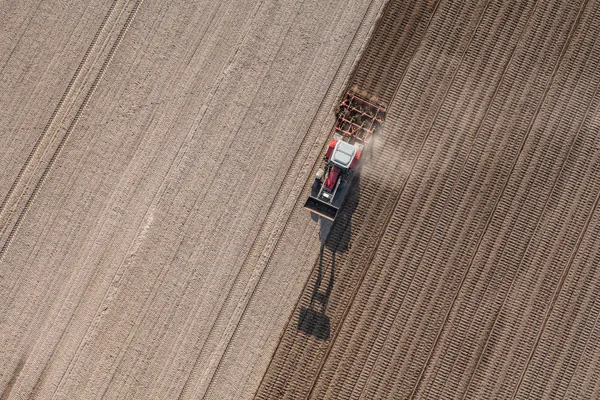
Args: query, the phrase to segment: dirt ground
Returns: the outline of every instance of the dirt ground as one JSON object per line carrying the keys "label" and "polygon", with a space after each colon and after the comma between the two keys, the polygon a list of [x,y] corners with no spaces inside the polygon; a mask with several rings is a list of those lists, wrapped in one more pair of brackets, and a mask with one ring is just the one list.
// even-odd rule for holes
{"label": "dirt ground", "polygon": [[[306,213],[296,217],[312,234],[296,245],[305,248],[301,259],[295,254],[278,265],[267,263],[274,246],[327,138],[335,104],[383,6],[383,1],[245,1],[201,2],[141,0],[74,1],[12,2],[0,10],[0,199],[0,316],[0,394],[1,399],[186,398],[240,399],[253,397],[319,251],[319,225]],[[267,324],[246,323],[267,316]],[[263,306],[264,299],[279,300]]]}
{"label": "dirt ground", "polygon": [[[4,3],[0,14],[0,399],[304,399],[543,399],[600,399],[600,282],[600,105],[600,2],[592,0],[423,0],[291,1],[25,0]],[[383,132],[335,224],[311,216],[302,206],[334,121],[334,108],[346,87],[354,83],[378,97],[389,107]]]}
{"label": "dirt ground", "polygon": [[598,275],[600,179],[599,115],[600,55],[599,50],[600,3],[596,1],[397,1],[392,1],[352,81],[389,103],[388,115],[371,164],[365,169],[341,219],[335,222],[255,398],[372,399],[600,399],[600,369]]}

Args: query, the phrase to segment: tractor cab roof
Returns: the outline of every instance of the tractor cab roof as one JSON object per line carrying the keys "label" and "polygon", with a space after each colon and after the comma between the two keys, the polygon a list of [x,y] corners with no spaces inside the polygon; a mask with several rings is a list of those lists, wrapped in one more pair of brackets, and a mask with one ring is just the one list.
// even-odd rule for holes
{"label": "tractor cab roof", "polygon": [[333,153],[330,158],[333,163],[341,168],[345,169],[349,168],[356,154],[357,150],[355,146],[343,140],[339,140],[336,144]]}

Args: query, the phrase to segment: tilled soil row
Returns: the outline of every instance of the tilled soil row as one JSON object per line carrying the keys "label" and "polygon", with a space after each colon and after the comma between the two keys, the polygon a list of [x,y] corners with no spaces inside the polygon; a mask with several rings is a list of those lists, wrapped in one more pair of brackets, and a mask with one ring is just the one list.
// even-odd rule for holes
{"label": "tilled soil row", "polygon": [[[403,34],[393,30],[401,8],[407,32],[420,32],[411,15],[412,3],[392,2],[353,78],[355,82],[377,90],[379,98],[387,98],[390,88],[369,74],[378,74],[390,82],[399,79],[385,126],[383,149],[378,150],[332,229],[331,234],[258,392],[256,398],[503,398],[532,396],[535,376],[552,375],[551,386],[563,382],[562,393],[569,389],[590,393],[594,390],[591,360],[584,368],[587,375],[576,388],[563,384],[572,379],[541,369],[552,336],[542,334],[551,321],[556,300],[567,296],[562,288],[569,284],[571,265],[588,227],[600,186],[593,180],[597,153],[593,126],[598,80],[595,40],[597,33],[596,5],[591,2],[487,2],[472,10],[473,5],[440,3],[423,38],[403,40]],[[594,333],[596,313],[589,318],[573,315],[586,329],[586,340],[577,340],[577,354],[564,352],[575,372]],[[417,41],[418,58],[408,60],[407,70],[391,70],[401,57],[390,57],[391,50],[403,54]],[[327,315],[327,327],[318,322],[300,320],[309,308]],[[464,21],[452,20],[453,26],[471,27],[464,32],[454,32],[442,22],[465,12]],[[389,153],[402,154],[410,176],[399,174],[400,162]],[[454,40],[468,43],[462,52],[443,47]],[[460,62],[452,69],[443,69],[440,58]],[[537,383],[534,398],[549,391],[548,387]],[[444,92],[437,102],[427,102],[427,94]],[[451,79],[441,86],[438,80],[451,70]],[[385,177],[372,178],[373,171],[389,171]],[[410,137],[421,138],[420,147],[409,144]],[[588,253],[594,239],[586,235]],[[582,200],[570,204],[568,194]]]}
{"label": "tilled soil row", "polygon": [[[531,110],[528,118],[520,119],[523,115],[505,108],[513,98],[512,107],[524,107],[521,82],[532,82],[528,93],[537,93],[538,100],[542,97],[555,64],[549,63],[545,71],[536,76],[527,76],[528,72],[516,66],[509,66],[487,119],[482,125],[482,135],[475,140],[465,167],[440,218],[440,223],[427,229],[432,232],[432,239],[416,242],[427,250],[417,266],[411,266],[412,250],[400,247],[393,252],[394,259],[387,262],[393,273],[399,267],[401,276],[406,269],[407,277],[391,279],[399,280],[400,291],[387,294],[392,298],[397,295],[401,297],[399,313],[392,313],[395,326],[387,337],[376,366],[371,373],[372,386],[379,389],[370,394],[382,396],[390,390],[421,398],[441,395],[461,397],[464,387],[460,387],[469,372],[468,365],[454,364],[456,352],[463,352],[477,360],[475,349],[484,341],[479,335],[466,342],[463,329],[469,329],[479,332],[485,328],[485,319],[495,316],[494,309],[480,310],[482,316],[474,320],[470,317],[488,298],[497,295],[497,286],[511,281],[492,282],[488,279],[482,279],[474,290],[473,299],[462,301],[466,291],[464,274],[479,276],[496,268],[502,270],[514,266],[499,259],[492,260],[488,268],[482,268],[479,256],[483,238],[491,237],[490,242],[496,245],[505,241],[513,224],[508,225],[502,233],[491,223],[495,220],[506,221],[507,212],[499,208],[498,198],[514,199],[516,189],[505,183],[512,171],[520,147],[524,142],[540,141],[529,132],[536,110]],[[551,165],[538,173],[544,185],[530,186],[520,179],[518,189],[526,193],[531,189],[549,191],[556,178],[557,170],[564,161],[572,138],[556,135],[555,139],[563,152],[548,153],[543,146],[538,149],[542,155],[554,154],[545,160]],[[542,54],[526,45],[536,40],[527,40],[529,35],[545,35],[543,29],[528,32],[515,58],[548,57],[554,61],[564,45],[564,38],[556,41],[558,46]],[[535,227],[539,211],[535,206],[518,219],[530,230]],[[458,327],[447,315],[454,302],[461,304],[464,321]],[[419,377],[418,381],[402,383],[390,388],[382,382],[393,380],[393,376],[412,374]],[[543,159],[530,160],[533,166],[528,178],[535,178]],[[524,247],[532,234],[515,234],[512,238]],[[455,335],[454,343],[443,346],[439,345],[448,330]],[[434,375],[439,391],[423,390]],[[515,213],[520,213],[523,203],[516,201],[512,204]],[[555,26],[566,26],[565,36],[570,24],[557,19]],[[540,208],[547,197],[547,192],[545,197],[535,197]],[[578,8],[564,12],[574,19]],[[505,254],[517,257],[516,247]],[[401,233],[399,238],[416,236],[410,233]],[[445,380],[453,378],[447,388],[443,387]],[[420,364],[419,374],[410,370]],[[547,141],[554,138],[543,131]],[[560,116],[566,111],[552,110]],[[569,86],[569,94],[578,89]],[[412,230],[411,222],[405,225]],[[539,82],[537,89],[532,83]],[[438,366],[443,361],[447,366]]]}
{"label": "tilled soil row", "polygon": [[[320,274],[320,292],[331,285],[333,289],[326,303],[326,314],[330,320],[331,336],[335,335],[367,267],[411,169],[421,150],[434,120],[456,72],[461,59],[449,57],[437,57],[439,53],[464,54],[479,22],[485,3],[475,3],[464,9],[459,5],[444,4],[433,23],[437,24],[439,31],[452,31],[451,40],[435,40],[437,36],[422,44],[424,50],[415,56],[419,58],[407,63],[411,71],[396,71],[400,75],[411,73],[411,79],[405,79],[397,90],[402,101],[392,104],[389,110],[380,146],[376,143],[372,164],[367,164],[334,225],[311,279],[314,283]],[[293,398],[307,396],[332,342],[319,340],[319,326],[314,327],[314,336],[298,334],[300,309],[312,307],[313,289],[310,285],[304,293],[284,335],[257,397],[266,398],[272,395],[285,395]],[[415,108],[428,111],[417,113],[421,116],[412,120],[406,130],[414,133],[406,136],[396,134],[399,125],[406,122],[406,115],[412,114]],[[385,49],[385,45],[395,45],[387,42],[380,45]],[[437,78],[433,83],[430,78],[433,74]],[[386,171],[383,175],[375,171]],[[425,64],[426,68],[416,67]],[[442,71],[435,74],[436,69]]]}

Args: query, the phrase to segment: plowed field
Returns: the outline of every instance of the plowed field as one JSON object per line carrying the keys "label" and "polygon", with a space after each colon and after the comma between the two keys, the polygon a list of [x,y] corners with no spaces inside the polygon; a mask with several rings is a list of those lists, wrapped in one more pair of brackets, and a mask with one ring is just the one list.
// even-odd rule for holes
{"label": "plowed field", "polygon": [[340,219],[335,222],[258,391],[256,398],[367,399],[496,399],[547,398],[592,399],[600,397],[597,294],[600,283],[597,272],[600,243],[598,220],[600,141],[599,2],[589,1],[391,1],[350,83],[377,95],[389,105],[384,130],[372,158]]}
{"label": "plowed field", "polygon": [[[420,0],[294,1],[24,0],[0,6],[0,399],[599,399],[600,391],[600,113],[600,0]],[[366,91],[388,106],[385,124],[335,223],[316,217],[302,208],[331,133],[338,101],[352,85]]]}

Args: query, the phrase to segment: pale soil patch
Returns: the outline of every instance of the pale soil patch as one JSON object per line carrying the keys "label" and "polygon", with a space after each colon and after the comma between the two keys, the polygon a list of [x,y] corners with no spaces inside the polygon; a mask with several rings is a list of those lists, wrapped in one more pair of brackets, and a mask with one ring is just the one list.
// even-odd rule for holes
{"label": "pale soil patch", "polygon": [[[2,72],[1,81],[13,94],[9,111],[2,110],[11,154],[3,152],[1,190],[4,198],[64,93],[68,92],[56,123],[9,201],[11,205],[4,227],[5,236],[16,226],[12,242],[0,260],[2,317],[0,386],[10,398],[177,398],[188,381],[184,396],[199,397],[209,389],[212,398],[250,398],[255,390],[314,260],[319,241],[308,241],[304,260],[288,259],[276,268],[291,281],[282,293],[279,280],[259,293],[283,298],[272,308],[253,308],[243,315],[279,315],[268,327],[268,338],[250,346],[228,348],[230,327],[224,331],[214,322],[223,321],[235,330],[242,315],[235,310],[248,304],[262,267],[257,257],[268,249],[268,236],[278,232],[281,217],[290,212],[289,201],[274,201],[277,192],[301,189],[328,133],[332,108],[383,2],[297,2],[287,1],[171,2],[147,1],[117,1],[97,44],[86,58],[85,53],[113,3],[100,3],[81,11],[81,26],[69,6],[49,8],[47,21],[33,8],[24,8],[12,18],[41,18],[40,26],[25,28],[20,62]],[[69,136],[39,192],[26,183],[43,176],[44,167],[65,134]],[[239,335],[265,334],[265,327],[242,326]],[[306,214],[301,214],[302,226],[317,233],[318,225]],[[25,71],[33,70],[28,88],[20,88],[18,81]],[[234,362],[243,364],[245,372],[227,371]],[[43,56],[37,52],[40,31],[45,41]],[[44,72],[46,58],[53,58],[52,69]],[[28,135],[19,134],[22,124],[28,124]],[[84,60],[83,72],[76,77],[77,65]],[[38,101],[28,103],[35,88]],[[37,195],[30,205],[25,202],[33,192]],[[75,75],[73,91],[66,90]],[[226,355],[213,383],[208,385]],[[212,368],[202,369],[206,359]],[[12,41],[5,35],[0,44]],[[25,210],[21,223],[15,222]]]}

